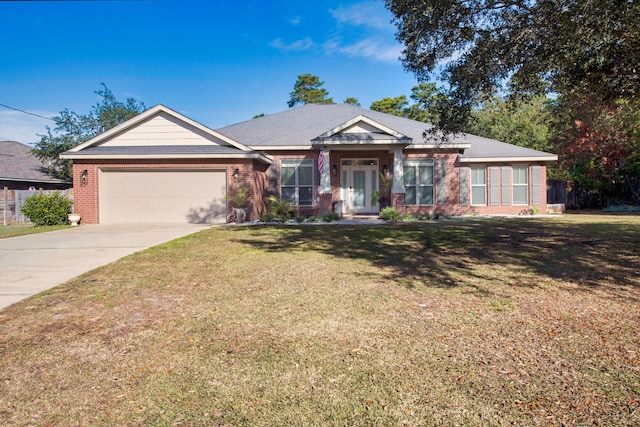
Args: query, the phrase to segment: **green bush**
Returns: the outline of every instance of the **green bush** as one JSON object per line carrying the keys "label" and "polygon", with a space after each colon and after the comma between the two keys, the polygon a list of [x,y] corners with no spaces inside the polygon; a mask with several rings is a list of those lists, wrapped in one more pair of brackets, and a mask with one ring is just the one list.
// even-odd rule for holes
{"label": "green bush", "polygon": [[328,222],[339,221],[340,219],[340,215],[337,213],[332,213],[327,213],[323,215],[322,216],[322,221],[324,222]]}
{"label": "green bush", "polygon": [[275,218],[280,220],[283,222],[287,222],[291,218],[294,213],[293,206],[291,202],[285,200],[281,200],[274,196],[268,196],[269,206],[269,211]]}
{"label": "green bush", "polygon": [[402,214],[397,210],[391,207],[386,207],[380,212],[380,216],[383,220],[393,222],[400,221],[402,217]]}
{"label": "green bush", "polygon": [[260,217],[260,221],[267,223],[274,222],[276,218],[274,214],[271,212],[266,212]]}
{"label": "green bush", "polygon": [[51,225],[66,225],[68,220],[67,215],[72,211],[73,201],[58,191],[48,194],[36,194],[27,197],[22,205],[21,210],[26,217],[36,226]]}

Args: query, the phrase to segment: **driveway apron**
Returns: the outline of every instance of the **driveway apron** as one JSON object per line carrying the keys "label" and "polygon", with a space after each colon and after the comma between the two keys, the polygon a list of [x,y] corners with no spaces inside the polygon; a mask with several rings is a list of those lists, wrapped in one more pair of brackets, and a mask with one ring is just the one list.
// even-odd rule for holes
{"label": "driveway apron", "polygon": [[198,224],[102,224],[76,227],[55,231],[10,238],[0,239],[0,310],[21,300],[65,282],[83,273],[115,261],[125,256],[199,231],[210,226]]}

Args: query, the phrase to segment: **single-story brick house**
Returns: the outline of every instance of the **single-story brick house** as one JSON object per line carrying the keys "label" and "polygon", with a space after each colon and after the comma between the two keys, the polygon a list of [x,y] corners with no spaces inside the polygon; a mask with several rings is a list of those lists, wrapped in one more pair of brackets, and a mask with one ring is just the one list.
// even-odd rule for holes
{"label": "single-story brick house", "polygon": [[[299,214],[318,215],[338,209],[345,214],[378,214],[381,203],[389,203],[402,212],[454,215],[474,214],[516,214],[528,208],[546,211],[546,162],[557,160],[555,155],[468,134],[460,135],[445,143],[436,143],[424,138],[427,124],[346,104],[309,104],[213,130],[162,105],[157,105],[124,123],[62,154],[61,158],[72,159],[76,211],[82,215],[84,223],[133,222],[195,222],[222,223],[229,219],[229,209],[225,197],[247,187],[249,195],[248,218],[257,219],[266,209],[266,197],[271,194],[292,201]],[[388,197],[379,202],[373,193]]]}

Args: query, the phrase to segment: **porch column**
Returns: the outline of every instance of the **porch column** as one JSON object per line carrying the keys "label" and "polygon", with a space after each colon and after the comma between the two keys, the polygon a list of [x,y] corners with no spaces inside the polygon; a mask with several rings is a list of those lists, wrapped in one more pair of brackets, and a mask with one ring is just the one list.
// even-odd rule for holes
{"label": "porch column", "polygon": [[394,156],[393,161],[394,161],[393,174],[393,182],[391,192],[394,193],[405,193],[404,182],[403,164],[402,149],[398,149],[393,151]]}
{"label": "porch column", "polygon": [[323,157],[323,168],[321,173],[320,180],[319,194],[332,194],[331,183],[331,178],[330,173],[331,169],[330,162],[330,154],[329,150],[322,150],[319,155]]}

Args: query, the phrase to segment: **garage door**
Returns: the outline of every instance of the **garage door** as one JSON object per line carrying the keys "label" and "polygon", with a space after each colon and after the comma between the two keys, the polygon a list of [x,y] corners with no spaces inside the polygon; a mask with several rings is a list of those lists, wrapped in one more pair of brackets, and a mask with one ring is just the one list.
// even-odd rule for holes
{"label": "garage door", "polygon": [[159,170],[103,169],[100,173],[100,223],[159,222],[222,223],[226,222],[226,172],[219,170],[183,170]]}

